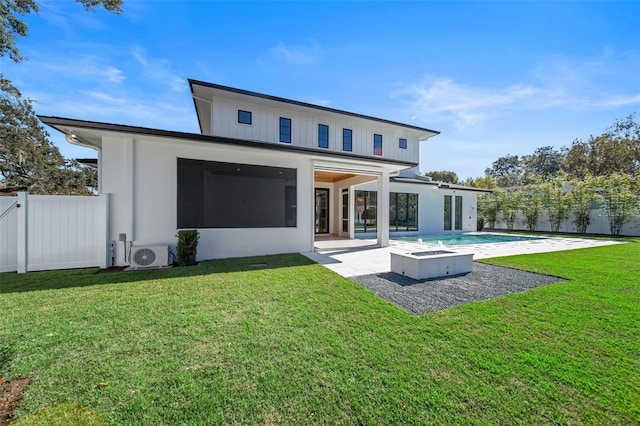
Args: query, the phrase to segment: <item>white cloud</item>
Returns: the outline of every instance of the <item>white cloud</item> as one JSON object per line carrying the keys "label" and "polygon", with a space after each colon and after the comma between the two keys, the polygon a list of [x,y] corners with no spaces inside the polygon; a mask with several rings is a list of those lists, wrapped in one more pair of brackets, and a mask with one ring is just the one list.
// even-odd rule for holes
{"label": "white cloud", "polygon": [[136,47],[131,50],[131,54],[139,65],[141,65],[143,74],[146,78],[151,79],[165,86],[169,87],[176,92],[185,92],[187,89],[187,84],[185,79],[177,75],[170,70],[171,66],[168,60],[160,58],[148,58],[142,48]]}
{"label": "white cloud", "polygon": [[311,42],[311,44],[306,46],[302,45],[288,45],[281,42],[268,50],[267,55],[268,56],[289,64],[296,65],[307,65],[316,63],[318,61],[320,54],[320,50],[319,45],[315,42]]}
{"label": "white cloud", "polygon": [[79,55],[74,56],[47,62],[39,61],[34,61],[29,67],[32,73],[42,72],[43,71],[51,75],[51,71],[65,78],[85,78],[89,80],[98,80],[93,82],[94,84],[109,83],[119,84],[126,78],[125,73],[118,68],[111,65],[105,64],[102,58],[91,55],[83,56]]}
{"label": "white cloud", "polygon": [[536,96],[538,89],[531,86],[521,85],[515,85],[504,88],[493,89],[463,85],[447,78],[426,78],[421,82],[403,86],[392,92],[392,97],[403,97],[407,98],[414,115],[426,121],[453,121],[458,127],[463,128],[480,122],[499,110]]}
{"label": "white cloud", "polygon": [[192,106],[181,98],[166,96],[158,96],[151,99],[123,93],[113,93],[96,90],[79,90],[81,91],[62,94],[56,94],[44,92],[33,92],[28,95],[38,100],[35,105],[37,113],[43,115],[51,115],[95,121],[99,121],[171,130],[191,132],[198,132],[197,121]]}
{"label": "white cloud", "polygon": [[109,81],[111,82],[118,83],[122,82],[125,78],[124,73],[120,70],[112,66],[108,66],[103,70],[105,78]]}
{"label": "white cloud", "polygon": [[559,59],[550,59],[543,64],[534,68],[531,73],[522,75],[522,81],[508,86],[499,87],[475,86],[458,82],[446,77],[427,77],[418,82],[400,85],[390,93],[392,97],[405,99],[409,107],[408,115],[415,115],[421,120],[427,122],[451,122],[460,130],[483,122],[490,118],[504,115],[508,112],[542,110],[558,108],[575,111],[602,111],[640,106],[640,76],[634,70],[640,69],[640,56],[631,54],[616,54],[609,49],[598,57],[579,60]]}

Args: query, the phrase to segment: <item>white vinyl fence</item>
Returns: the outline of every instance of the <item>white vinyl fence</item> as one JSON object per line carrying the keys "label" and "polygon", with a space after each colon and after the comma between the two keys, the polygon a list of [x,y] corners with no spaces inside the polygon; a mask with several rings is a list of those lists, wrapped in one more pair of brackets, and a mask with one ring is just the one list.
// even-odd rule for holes
{"label": "white vinyl fence", "polygon": [[32,271],[89,267],[97,267],[106,268],[108,255],[107,228],[108,195],[92,196],[52,196],[32,195],[22,192],[16,197],[0,197],[0,272],[15,271],[21,273]]}

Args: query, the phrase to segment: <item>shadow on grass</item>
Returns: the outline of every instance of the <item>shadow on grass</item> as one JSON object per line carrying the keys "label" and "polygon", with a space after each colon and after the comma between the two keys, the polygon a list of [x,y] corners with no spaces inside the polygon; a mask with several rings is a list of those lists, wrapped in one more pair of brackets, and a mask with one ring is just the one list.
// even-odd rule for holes
{"label": "shadow on grass", "polygon": [[301,266],[316,264],[311,260],[297,253],[289,254],[201,261],[196,266],[171,268],[102,273],[97,268],[53,271],[31,272],[25,274],[9,273],[0,273],[0,293],[13,293],[81,287],[163,279],[202,276],[213,274],[243,272]]}

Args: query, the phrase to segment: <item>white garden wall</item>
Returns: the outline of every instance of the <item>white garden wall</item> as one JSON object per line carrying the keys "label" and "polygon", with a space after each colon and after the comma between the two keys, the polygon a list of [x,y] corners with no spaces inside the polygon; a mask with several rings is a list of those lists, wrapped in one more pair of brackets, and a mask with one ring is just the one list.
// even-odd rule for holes
{"label": "white garden wall", "polygon": [[[609,221],[605,211],[601,209],[594,209],[591,213],[591,220],[586,232],[589,234],[597,234],[610,235],[610,230]],[[636,217],[626,221],[620,234],[630,236],[640,236],[640,218]],[[573,223],[575,219],[574,215],[570,214],[568,219],[562,222],[559,232],[573,233],[577,232],[576,225]],[[535,231],[551,232],[550,222],[547,215],[543,213],[540,217]],[[529,230],[524,222],[524,216],[519,212],[513,229],[518,230]],[[507,229],[507,225],[501,218],[500,213],[493,229]],[[488,226],[486,222],[484,226]]]}

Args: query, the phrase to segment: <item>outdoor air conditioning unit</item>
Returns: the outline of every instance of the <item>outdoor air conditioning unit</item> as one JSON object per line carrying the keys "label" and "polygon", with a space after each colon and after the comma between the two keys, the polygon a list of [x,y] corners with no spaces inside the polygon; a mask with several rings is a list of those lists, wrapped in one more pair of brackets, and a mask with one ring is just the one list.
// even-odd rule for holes
{"label": "outdoor air conditioning unit", "polygon": [[131,267],[127,270],[169,267],[169,246],[166,244],[157,244],[155,245],[147,245],[133,246],[131,249],[131,255],[130,259]]}

